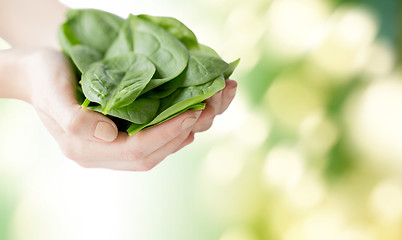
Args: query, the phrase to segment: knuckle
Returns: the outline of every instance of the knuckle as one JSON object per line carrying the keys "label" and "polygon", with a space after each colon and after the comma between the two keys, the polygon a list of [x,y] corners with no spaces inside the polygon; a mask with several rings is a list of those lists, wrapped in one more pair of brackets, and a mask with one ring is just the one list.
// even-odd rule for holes
{"label": "knuckle", "polygon": [[126,170],[133,171],[148,171],[154,168],[157,164],[153,160],[149,159],[143,151],[137,150],[130,150],[125,153],[123,157],[126,161],[130,163],[130,167]]}
{"label": "knuckle", "polygon": [[143,152],[139,150],[130,150],[126,152],[124,158],[128,161],[142,161],[145,157],[145,156],[144,152]]}
{"label": "knuckle", "polygon": [[218,113],[218,109],[217,107],[213,105],[209,105],[207,109],[205,110],[204,110],[202,118],[204,120],[213,120],[215,118],[217,111]]}
{"label": "knuckle", "polygon": [[172,139],[173,136],[177,135],[177,134],[180,130],[181,132],[180,125],[175,126],[177,127],[167,128],[165,128],[162,132],[161,130],[158,137],[163,140],[168,140]]}
{"label": "knuckle", "polygon": [[192,134],[191,132],[187,139],[186,143],[188,144],[192,143],[195,139],[195,135],[192,131]]}
{"label": "knuckle", "polygon": [[[168,140],[172,138],[171,136],[174,134],[174,130],[173,132],[172,129],[169,129],[169,130],[162,132],[159,134],[159,138],[163,140]],[[178,131],[179,131],[179,129],[175,130]]]}
{"label": "knuckle", "polygon": [[210,121],[206,121],[201,124],[196,126],[197,127],[192,130],[195,132],[203,132],[211,128],[211,127],[213,123],[213,122],[211,119]]}
{"label": "knuckle", "polygon": [[75,120],[73,120],[69,122],[66,128],[67,132],[71,133],[71,134],[75,135],[79,132],[79,128],[77,124],[76,125]]}
{"label": "knuckle", "polygon": [[219,104],[219,103],[221,100],[222,94],[222,90],[220,91],[212,96],[212,97],[206,100],[206,102],[210,104],[211,105],[215,105]]}

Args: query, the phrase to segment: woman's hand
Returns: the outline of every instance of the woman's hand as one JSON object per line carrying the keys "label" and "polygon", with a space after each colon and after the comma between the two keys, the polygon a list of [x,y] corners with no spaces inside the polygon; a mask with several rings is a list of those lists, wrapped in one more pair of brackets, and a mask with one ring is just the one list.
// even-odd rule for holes
{"label": "woman's hand", "polygon": [[11,88],[19,88],[16,95],[7,97],[17,97],[30,103],[34,106],[45,125],[60,146],[65,155],[84,167],[139,171],[151,169],[169,155],[179,150],[194,140],[194,133],[209,130],[215,116],[225,111],[234,97],[237,84],[232,80],[227,80],[227,87],[206,101],[207,105],[203,111],[188,111],[154,127],[139,132],[131,136],[124,132],[119,132],[114,122],[102,114],[81,108],[76,99],[75,92],[77,81],[69,61],[62,53],[52,50],[44,49],[42,50],[9,50],[8,54],[15,53],[18,65],[16,69],[20,72],[15,78],[16,86],[7,86]]}

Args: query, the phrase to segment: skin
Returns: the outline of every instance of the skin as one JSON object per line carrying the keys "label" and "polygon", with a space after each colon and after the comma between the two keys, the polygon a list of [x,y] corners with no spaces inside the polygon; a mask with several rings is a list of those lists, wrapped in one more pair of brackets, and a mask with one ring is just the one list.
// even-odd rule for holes
{"label": "skin", "polygon": [[[64,14],[67,9],[56,1],[50,0],[42,0],[40,5],[35,1],[29,0],[8,1],[0,0],[0,35],[14,47],[12,49],[0,51],[0,98],[10,98],[22,100],[32,105],[49,131],[55,139],[66,156],[84,167],[134,171],[141,171],[150,170],[171,154],[176,152],[194,141],[195,133],[206,131],[210,128],[216,116],[223,113],[229,106],[236,93],[237,83],[232,80],[227,80],[225,88],[206,101],[206,108],[201,111],[188,111],[159,125],[142,131],[132,136],[124,132],[118,132],[115,124],[107,117],[99,113],[82,109],[75,97],[76,79],[69,60],[59,50],[55,34],[59,25],[64,19]],[[108,127],[106,132],[107,138],[100,139],[96,133],[99,122]],[[36,12],[52,12],[40,17],[36,16]],[[50,11],[43,11],[43,6],[47,6]],[[20,6],[30,10],[25,13]],[[41,32],[32,36],[33,28],[35,33]],[[106,129],[101,129],[103,136]],[[41,10],[34,11],[40,6]],[[25,18],[20,17],[23,13]],[[30,22],[28,27],[26,21]]]}

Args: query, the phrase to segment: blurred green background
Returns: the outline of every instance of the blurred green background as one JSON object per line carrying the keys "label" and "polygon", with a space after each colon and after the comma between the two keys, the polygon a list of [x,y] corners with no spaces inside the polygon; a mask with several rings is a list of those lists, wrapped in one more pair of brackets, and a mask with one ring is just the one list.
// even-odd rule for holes
{"label": "blurred green background", "polygon": [[90,7],[104,9],[126,17],[129,12],[174,16],[188,25],[196,34],[201,42],[213,47],[229,62],[241,56],[241,63],[233,77],[239,84],[237,97],[227,112],[217,118],[211,131],[197,135],[194,143],[166,160],[150,172],[138,173],[83,169],[68,159],[64,158],[30,106],[20,102],[9,100],[0,100],[0,239],[13,240],[85,240],[89,239],[148,240],[203,240],[207,239],[230,240],[398,240],[402,239],[402,75],[400,67],[402,52],[401,30],[402,2],[398,0],[263,0],[131,1],[127,0],[99,1],[71,1],[71,7]]}

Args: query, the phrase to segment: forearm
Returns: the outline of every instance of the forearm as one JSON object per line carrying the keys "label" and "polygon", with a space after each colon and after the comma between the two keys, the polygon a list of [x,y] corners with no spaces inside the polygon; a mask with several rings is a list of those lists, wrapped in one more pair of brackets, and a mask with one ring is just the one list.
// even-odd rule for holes
{"label": "forearm", "polygon": [[67,8],[57,0],[43,0],[39,1],[25,0],[18,0],[12,1],[4,0],[0,0],[0,36],[8,42],[14,48],[9,50],[0,50],[0,98],[12,98],[30,102],[32,85],[30,76],[35,74],[35,70],[32,63],[32,57],[36,52],[40,52],[41,47],[46,47],[59,48],[57,40],[57,31],[58,27],[64,20]]}
{"label": "forearm", "polygon": [[39,1],[33,0],[15,0],[11,1],[7,0],[0,0],[0,36],[14,47],[35,47],[42,46],[58,48],[57,37],[57,27],[63,22],[67,8],[57,0],[43,0]]}
{"label": "forearm", "polygon": [[31,84],[29,79],[27,76],[27,72],[29,68],[26,66],[27,60],[32,53],[30,50],[11,49],[9,50],[0,50],[0,98],[8,98],[19,99],[28,102],[30,101],[30,96]]}

